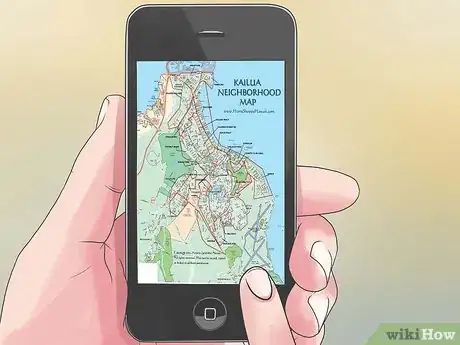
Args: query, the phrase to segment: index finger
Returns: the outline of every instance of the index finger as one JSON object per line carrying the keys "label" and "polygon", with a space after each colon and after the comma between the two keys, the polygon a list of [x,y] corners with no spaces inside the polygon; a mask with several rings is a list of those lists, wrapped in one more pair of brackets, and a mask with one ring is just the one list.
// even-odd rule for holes
{"label": "index finger", "polygon": [[359,186],[356,180],[350,176],[337,171],[317,167],[307,166],[297,166],[297,217],[334,213],[348,208],[354,204],[358,198],[359,194]]}

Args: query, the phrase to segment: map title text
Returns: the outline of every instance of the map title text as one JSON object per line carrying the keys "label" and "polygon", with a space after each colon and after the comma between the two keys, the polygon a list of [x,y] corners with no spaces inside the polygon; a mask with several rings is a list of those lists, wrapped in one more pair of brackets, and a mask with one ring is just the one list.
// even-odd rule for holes
{"label": "map title text", "polygon": [[218,89],[218,96],[230,96],[235,97],[239,96],[243,98],[240,99],[240,106],[248,105],[253,106],[256,104],[256,97],[267,96],[276,97],[281,96],[282,90],[278,88],[263,88],[262,84],[259,79],[233,79],[233,88],[226,88]]}

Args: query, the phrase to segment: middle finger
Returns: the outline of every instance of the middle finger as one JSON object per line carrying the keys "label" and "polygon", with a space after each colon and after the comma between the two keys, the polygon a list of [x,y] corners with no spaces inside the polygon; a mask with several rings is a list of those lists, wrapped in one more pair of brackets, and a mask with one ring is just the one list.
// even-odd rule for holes
{"label": "middle finger", "polygon": [[331,275],[331,271],[337,254],[337,238],[333,227],[323,216],[309,216],[307,217],[298,217],[297,221],[298,225],[298,230],[291,254],[289,265],[292,276],[296,283],[305,290],[312,291],[318,291],[325,288]]}

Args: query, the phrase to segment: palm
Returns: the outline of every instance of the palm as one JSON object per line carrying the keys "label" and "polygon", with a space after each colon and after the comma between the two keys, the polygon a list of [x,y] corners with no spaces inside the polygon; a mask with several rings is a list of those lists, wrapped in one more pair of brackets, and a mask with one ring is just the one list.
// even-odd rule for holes
{"label": "palm", "polygon": [[[0,326],[0,344],[7,345],[46,344],[87,345],[134,345],[139,343],[129,335],[124,324],[127,296],[127,286],[124,267],[125,251],[125,220],[123,215],[114,220],[121,194],[125,187],[124,126],[125,103],[123,98],[109,95],[101,112],[103,120],[78,157],[68,181],[58,200],[40,228],[18,258],[7,289]],[[334,276],[330,272],[337,250],[334,228],[319,214],[336,212],[348,207],[357,199],[359,190],[354,180],[346,176],[322,169],[298,168],[298,232],[288,266],[296,283],[291,292],[284,310],[274,287],[263,270],[254,270],[245,274],[240,287],[242,308],[247,332],[252,345],[294,345],[293,333],[296,345],[319,345],[324,333],[324,322],[337,296]],[[248,287],[258,283],[260,296]],[[271,298],[264,298],[267,294],[268,285]]]}

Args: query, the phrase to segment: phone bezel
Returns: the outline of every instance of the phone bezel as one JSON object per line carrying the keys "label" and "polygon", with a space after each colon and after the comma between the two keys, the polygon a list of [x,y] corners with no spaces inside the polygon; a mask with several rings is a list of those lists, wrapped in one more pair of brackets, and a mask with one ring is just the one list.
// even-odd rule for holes
{"label": "phone bezel", "polygon": [[[126,32],[126,208],[127,249],[125,270],[128,282],[128,297],[126,320],[129,332],[137,339],[144,341],[242,341],[247,339],[241,309],[238,285],[210,285],[138,284],[137,269],[137,207],[136,202],[137,180],[137,130],[136,119],[137,109],[136,61],[178,61],[231,60],[285,60],[285,278],[285,284],[277,286],[283,305],[294,283],[289,270],[289,259],[296,231],[296,116],[297,30],[294,17],[288,10],[277,5],[143,5],[134,10],[128,18]],[[206,297],[217,297],[226,305],[228,317],[226,323],[215,331],[207,332],[200,329],[193,320],[192,311],[196,301]],[[197,34],[200,30],[219,30],[225,33],[225,38],[199,38]]]}

